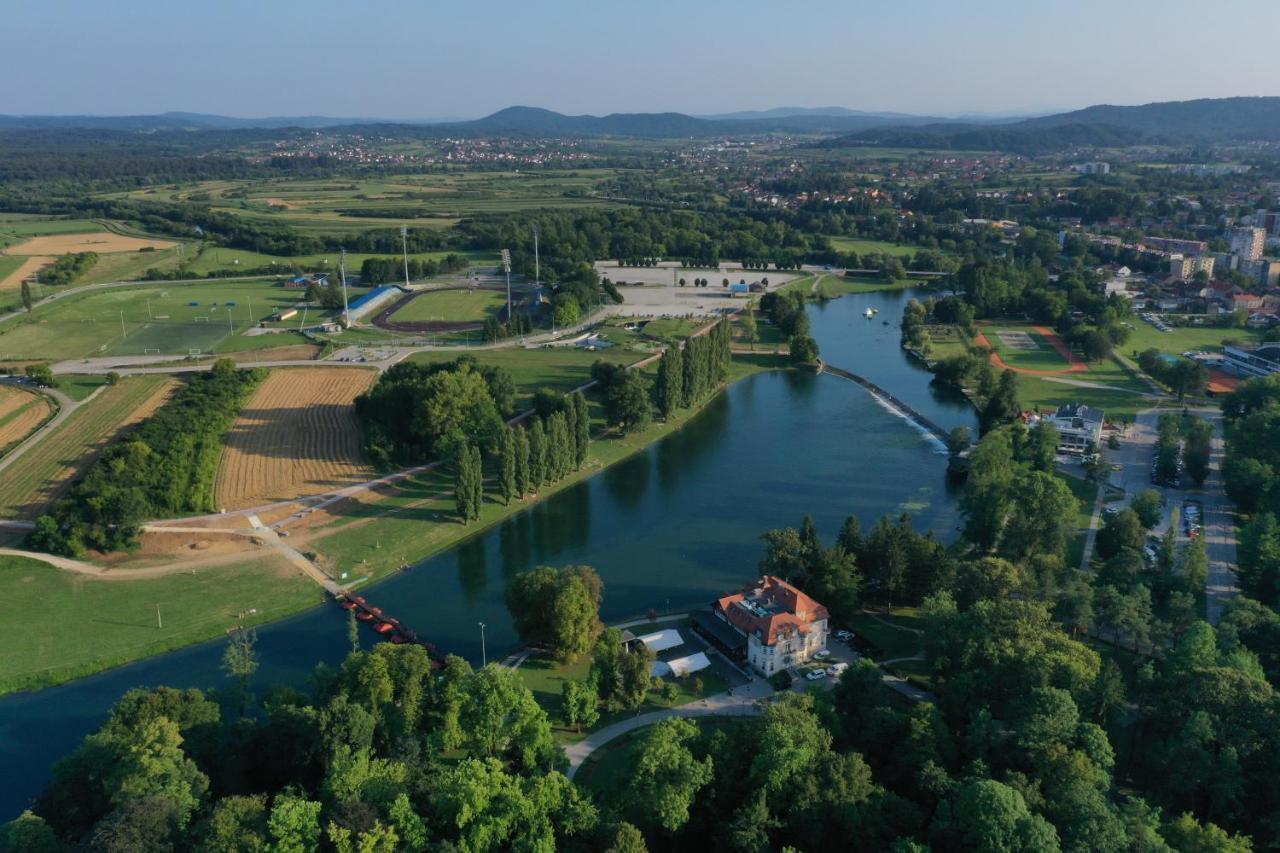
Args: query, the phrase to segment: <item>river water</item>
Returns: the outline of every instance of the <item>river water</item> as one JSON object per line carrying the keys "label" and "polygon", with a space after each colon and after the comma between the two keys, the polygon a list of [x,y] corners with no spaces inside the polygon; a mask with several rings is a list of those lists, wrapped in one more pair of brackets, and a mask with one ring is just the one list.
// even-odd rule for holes
{"label": "river water", "polygon": [[[518,647],[502,597],[507,578],[536,565],[591,564],[606,584],[601,617],[608,623],[649,611],[695,607],[752,579],[761,552],[759,535],[769,528],[798,524],[806,512],[813,515],[823,536],[831,540],[846,515],[856,514],[867,528],[881,515],[910,512],[918,526],[950,539],[957,520],[945,482],[946,458],[934,442],[852,382],[828,375],[776,372],[749,377],[722,394],[684,428],[644,452],[542,502],[454,548],[363,591],[369,599],[448,651],[481,662],[480,622],[484,622],[487,659],[498,659]],[[223,640],[194,646],[33,693],[0,697],[0,821],[17,814],[47,781],[50,766],[90,732],[125,691],[138,686],[215,687],[226,683],[219,669]],[[963,399],[942,395],[929,385],[930,375],[900,350],[898,322],[908,294],[875,292],[809,307],[813,331],[826,361],[868,377],[941,426],[974,425],[972,410]],[[348,650],[346,617],[337,607],[324,606],[258,629],[259,683],[304,683],[318,661],[339,662]],[[881,312],[869,321],[862,314],[869,305]],[[373,632],[361,629],[366,644]]]}

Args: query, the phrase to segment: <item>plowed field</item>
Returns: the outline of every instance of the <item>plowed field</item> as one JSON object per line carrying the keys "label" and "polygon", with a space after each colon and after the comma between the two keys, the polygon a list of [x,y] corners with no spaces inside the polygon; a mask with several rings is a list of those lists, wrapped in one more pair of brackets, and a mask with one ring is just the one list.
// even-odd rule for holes
{"label": "plowed field", "polygon": [[238,509],[337,489],[372,477],[361,452],[361,433],[352,402],[376,380],[376,371],[341,368],[276,369],[254,394],[228,435],[215,486],[215,499],[221,508]]}

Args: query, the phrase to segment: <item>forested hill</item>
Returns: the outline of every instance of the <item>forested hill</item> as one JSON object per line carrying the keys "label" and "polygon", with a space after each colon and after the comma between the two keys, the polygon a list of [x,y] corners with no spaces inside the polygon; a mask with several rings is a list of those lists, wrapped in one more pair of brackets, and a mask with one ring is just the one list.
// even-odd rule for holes
{"label": "forested hill", "polygon": [[1187,143],[1269,139],[1280,138],[1280,97],[1247,97],[1156,103],[1137,106],[1098,105],[1075,111],[999,124],[938,124],[904,128],[901,124],[867,129],[817,144],[832,147],[880,146],[937,148],[963,150],[997,150],[1029,154],[1079,146],[1122,146],[1143,143]]}
{"label": "forested hill", "polygon": [[1012,126],[1020,129],[1055,128],[1073,124],[1108,125],[1143,132],[1149,135],[1214,141],[1240,139],[1274,139],[1280,136],[1280,97],[1234,97],[1157,103],[1134,106],[1097,105],[1071,112],[1028,119]]}
{"label": "forested hill", "polygon": [[1019,154],[1034,155],[1071,147],[1120,147],[1159,140],[1138,130],[1112,125],[1078,123],[1044,127],[1027,128],[1020,123],[1012,125],[986,125],[962,124],[875,128],[814,143],[815,147],[830,147],[835,148],[868,146],[986,151],[1001,151]]}

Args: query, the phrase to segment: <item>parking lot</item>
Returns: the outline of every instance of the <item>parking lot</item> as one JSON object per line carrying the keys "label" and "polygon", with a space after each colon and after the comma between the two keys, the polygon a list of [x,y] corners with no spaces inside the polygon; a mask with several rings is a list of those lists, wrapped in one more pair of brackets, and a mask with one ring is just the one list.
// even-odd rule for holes
{"label": "parking lot", "polygon": [[1111,460],[1121,468],[1111,472],[1110,483],[1124,492],[1124,498],[1111,506],[1124,507],[1141,491],[1151,489],[1160,494],[1164,501],[1162,522],[1151,532],[1157,536],[1166,531],[1174,510],[1179,510],[1179,545],[1186,545],[1193,535],[1203,537],[1210,566],[1206,592],[1206,612],[1210,623],[1216,623],[1221,614],[1223,603],[1236,592],[1235,574],[1236,548],[1233,508],[1222,489],[1221,468],[1223,453],[1221,414],[1217,409],[1191,409],[1191,413],[1211,421],[1215,427],[1209,476],[1202,486],[1196,487],[1184,475],[1176,486],[1152,483],[1152,463],[1159,416],[1169,410],[1150,409],[1140,412],[1121,440],[1121,449],[1111,452]]}
{"label": "parking lot", "polygon": [[[749,284],[768,279],[768,290],[772,291],[801,274],[793,272],[735,270],[724,264],[722,270],[704,269],[684,269],[677,264],[654,267],[619,267],[612,263],[601,262],[596,264],[598,272],[618,284],[624,299],[623,303],[613,308],[612,313],[619,316],[651,316],[660,317],[709,316],[735,310],[746,300],[742,297],[732,297],[722,283],[726,277],[733,283],[744,281]],[[692,283],[695,278],[707,278],[711,283],[706,287],[694,287]],[[682,277],[687,285],[682,287],[677,284]]]}

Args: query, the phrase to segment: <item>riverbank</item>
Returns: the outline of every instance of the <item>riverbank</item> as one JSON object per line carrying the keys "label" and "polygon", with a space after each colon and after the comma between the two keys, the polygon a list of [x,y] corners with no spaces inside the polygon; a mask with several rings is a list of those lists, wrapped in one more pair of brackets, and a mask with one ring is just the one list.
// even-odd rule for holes
{"label": "riverbank", "polygon": [[[254,551],[235,563],[201,567],[160,578],[128,580],[126,567],[117,570],[118,581],[80,577],[18,557],[0,560],[0,596],[33,615],[32,620],[6,619],[0,627],[0,693],[44,688],[219,637],[236,625],[257,626],[305,611],[323,600],[320,589],[279,558]],[[785,358],[763,354],[735,355],[727,382],[698,406],[630,436],[599,438],[605,424],[599,402],[590,401],[595,434],[586,466],[535,497],[504,506],[491,492],[486,497],[480,521],[465,526],[455,521],[452,478],[443,472],[408,479],[389,492],[339,503],[328,510],[324,521],[290,533],[289,545],[310,555],[355,587],[397,574],[403,566],[426,560],[640,452],[689,423],[731,385],[750,375],[786,367]],[[430,626],[414,626],[430,637]]]}

